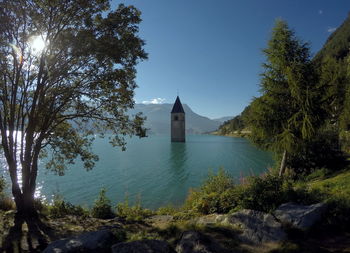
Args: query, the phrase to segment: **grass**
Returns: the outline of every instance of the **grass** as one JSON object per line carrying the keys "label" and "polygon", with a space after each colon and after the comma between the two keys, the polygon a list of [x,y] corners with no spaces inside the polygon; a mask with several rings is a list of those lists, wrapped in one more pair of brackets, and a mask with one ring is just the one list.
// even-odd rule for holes
{"label": "grass", "polygon": [[345,200],[347,199],[350,200],[350,171],[344,171],[336,174],[329,178],[323,179],[318,179],[314,180],[309,183],[309,187],[312,189],[317,190],[326,195],[330,198],[336,197],[337,198],[341,198]]}
{"label": "grass", "polygon": [[[271,174],[258,177],[249,177],[244,184],[238,184],[225,171],[221,170],[217,173],[211,173],[201,187],[191,191],[183,207],[177,208],[170,206],[166,206],[154,211],[142,208],[140,199],[135,205],[129,205],[128,199],[118,204],[115,215],[123,219],[108,220],[94,219],[91,210],[86,210],[81,207],[77,207],[59,198],[51,205],[45,206],[43,203],[43,210],[47,209],[48,216],[47,221],[57,233],[57,238],[94,230],[113,222],[121,227],[115,232],[122,241],[132,241],[146,239],[159,239],[168,241],[174,247],[184,231],[192,230],[200,232],[214,239],[227,249],[234,249],[240,252],[254,252],[254,250],[242,248],[237,236],[239,232],[231,227],[226,227],[219,225],[202,226],[195,223],[193,219],[202,215],[215,212],[227,213],[242,208],[251,208],[267,212],[272,211],[282,202],[294,201],[304,204],[309,204],[325,200],[329,205],[329,211],[318,225],[307,234],[297,233],[296,237],[291,236],[290,239],[272,252],[323,252],[320,247],[342,249],[341,246],[331,245],[327,238],[344,238],[345,248],[347,243],[346,236],[350,229],[350,169],[331,174],[327,171],[322,169],[316,171],[302,181],[296,182],[289,182]],[[165,222],[164,227],[149,223],[146,218],[155,214],[162,215],[172,215],[174,220]],[[110,211],[110,201],[104,197],[97,200],[97,210],[104,209]]]}

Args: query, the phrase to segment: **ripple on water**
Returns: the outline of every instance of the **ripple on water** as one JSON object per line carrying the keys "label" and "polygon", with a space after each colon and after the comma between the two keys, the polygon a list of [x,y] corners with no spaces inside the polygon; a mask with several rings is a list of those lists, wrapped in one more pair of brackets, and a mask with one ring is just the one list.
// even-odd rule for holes
{"label": "ripple on water", "polygon": [[271,154],[260,150],[254,147],[245,139],[207,135],[191,135],[187,137],[186,143],[171,143],[169,136],[151,136],[143,139],[133,138],[128,141],[127,151],[123,153],[120,149],[108,147],[108,140],[96,139],[92,150],[99,155],[100,159],[93,170],[88,172],[83,169],[80,160],[70,167],[65,176],[59,177],[50,172],[44,173],[44,162],[40,163],[41,169],[38,176],[38,191],[50,201],[53,193],[58,191],[67,200],[75,204],[80,204],[88,206],[92,205],[102,187],[107,188],[107,196],[112,200],[113,204],[124,200],[127,195],[131,202],[140,196],[143,206],[150,208],[156,208],[160,206],[170,204],[182,204],[190,188],[198,187],[206,177],[210,169],[216,171],[220,166],[236,177],[240,177],[241,173],[248,176],[252,170],[255,174],[260,174],[273,164]]}

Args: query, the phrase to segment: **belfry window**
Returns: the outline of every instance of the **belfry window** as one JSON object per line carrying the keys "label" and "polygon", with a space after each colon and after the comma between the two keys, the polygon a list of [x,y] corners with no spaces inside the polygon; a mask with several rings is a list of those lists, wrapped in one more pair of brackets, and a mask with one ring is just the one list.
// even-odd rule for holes
{"label": "belfry window", "polygon": [[179,119],[180,118],[176,115],[175,117],[174,115],[174,121],[178,121]]}

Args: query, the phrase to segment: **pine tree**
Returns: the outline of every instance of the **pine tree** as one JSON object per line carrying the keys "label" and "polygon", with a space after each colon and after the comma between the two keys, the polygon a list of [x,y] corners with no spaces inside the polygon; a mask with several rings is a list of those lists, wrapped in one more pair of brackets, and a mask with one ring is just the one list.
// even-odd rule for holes
{"label": "pine tree", "polygon": [[281,20],[277,20],[270,40],[267,48],[262,51],[266,57],[266,61],[263,65],[264,70],[261,81],[261,90],[262,96],[253,100],[250,112],[249,122],[252,132],[252,140],[261,146],[272,150],[283,156],[280,168],[280,175],[283,174],[288,162],[288,153],[295,153],[302,144],[313,136],[318,124],[320,123],[322,112],[318,104],[319,97],[317,89],[317,77],[310,61],[310,51],[307,43],[303,43],[296,37],[294,32],[288,27],[287,23]]}

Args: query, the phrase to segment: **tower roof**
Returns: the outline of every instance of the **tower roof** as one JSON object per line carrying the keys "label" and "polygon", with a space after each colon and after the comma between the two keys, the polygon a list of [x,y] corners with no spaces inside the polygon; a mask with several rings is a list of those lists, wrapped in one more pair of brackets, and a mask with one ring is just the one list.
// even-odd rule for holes
{"label": "tower roof", "polygon": [[177,96],[176,100],[172,109],[171,113],[185,113],[180,100],[178,96]]}

